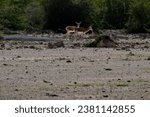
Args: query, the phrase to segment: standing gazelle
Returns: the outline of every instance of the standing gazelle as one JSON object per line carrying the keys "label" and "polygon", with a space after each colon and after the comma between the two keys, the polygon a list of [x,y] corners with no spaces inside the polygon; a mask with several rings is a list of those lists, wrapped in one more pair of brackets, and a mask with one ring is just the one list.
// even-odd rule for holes
{"label": "standing gazelle", "polygon": [[68,26],[66,27],[67,35],[74,34],[76,32],[76,28],[79,28],[81,23],[82,22],[77,23],[79,22],[76,22],[77,26]]}

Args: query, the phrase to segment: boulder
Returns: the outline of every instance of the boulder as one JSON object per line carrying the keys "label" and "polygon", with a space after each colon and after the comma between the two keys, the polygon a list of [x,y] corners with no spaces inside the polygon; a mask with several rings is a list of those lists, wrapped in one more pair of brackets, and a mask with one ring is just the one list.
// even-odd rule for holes
{"label": "boulder", "polygon": [[113,41],[109,36],[105,35],[100,35],[102,36],[97,37],[94,41],[85,45],[87,47],[101,47],[112,48],[117,47],[117,43],[115,41],[114,43],[114,39]]}
{"label": "boulder", "polygon": [[47,48],[51,49],[52,48],[56,48],[65,47],[63,41],[59,41],[51,43],[49,41]]}

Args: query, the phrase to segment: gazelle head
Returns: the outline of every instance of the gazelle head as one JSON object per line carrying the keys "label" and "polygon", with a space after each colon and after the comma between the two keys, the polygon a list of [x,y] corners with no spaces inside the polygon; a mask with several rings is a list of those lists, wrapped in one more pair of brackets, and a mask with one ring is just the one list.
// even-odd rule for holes
{"label": "gazelle head", "polygon": [[88,31],[93,31],[93,30],[92,26],[89,26],[88,29]]}
{"label": "gazelle head", "polygon": [[77,24],[77,28],[79,28],[82,22],[81,21],[79,22],[74,22]]}

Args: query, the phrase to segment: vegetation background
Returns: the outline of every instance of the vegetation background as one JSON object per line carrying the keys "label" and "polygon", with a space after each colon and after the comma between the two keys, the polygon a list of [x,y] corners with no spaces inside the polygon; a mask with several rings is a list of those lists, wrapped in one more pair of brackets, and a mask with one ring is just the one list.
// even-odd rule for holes
{"label": "vegetation background", "polygon": [[77,22],[82,21],[82,26],[88,27],[89,25],[93,26],[95,30],[104,29],[125,29],[130,33],[134,33],[149,32],[150,28],[150,0],[0,0],[0,29],[1,31],[7,28],[14,30],[37,29],[50,29],[59,32],[63,32],[66,26],[69,25],[75,25],[76,20]]}

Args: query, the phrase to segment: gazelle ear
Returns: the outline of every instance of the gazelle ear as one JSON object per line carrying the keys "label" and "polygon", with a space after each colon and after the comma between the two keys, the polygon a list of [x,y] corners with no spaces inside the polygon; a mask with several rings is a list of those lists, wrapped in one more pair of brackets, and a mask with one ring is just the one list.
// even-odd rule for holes
{"label": "gazelle ear", "polygon": [[92,26],[90,24],[89,29],[92,30],[93,30]]}
{"label": "gazelle ear", "polygon": [[81,24],[83,22],[79,21],[81,22],[74,22],[77,24]]}

